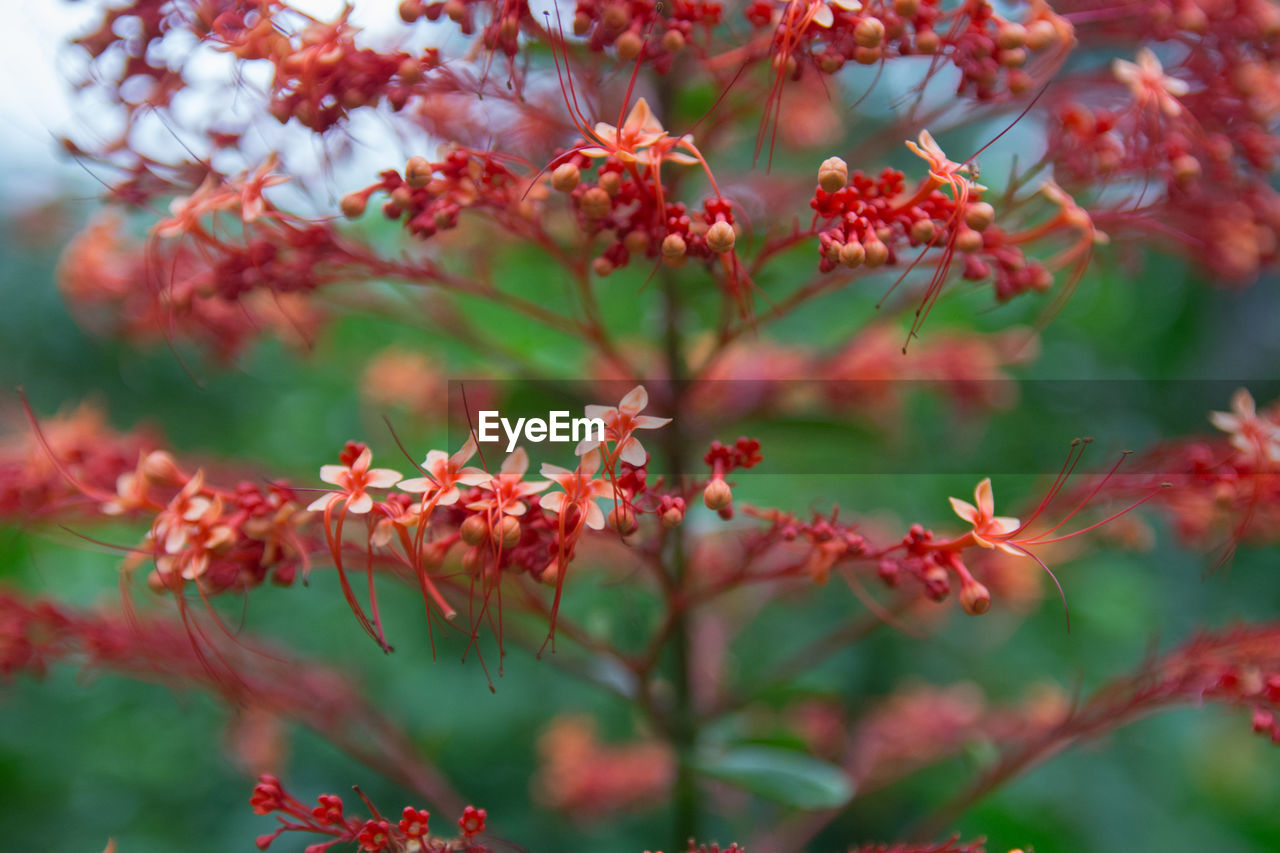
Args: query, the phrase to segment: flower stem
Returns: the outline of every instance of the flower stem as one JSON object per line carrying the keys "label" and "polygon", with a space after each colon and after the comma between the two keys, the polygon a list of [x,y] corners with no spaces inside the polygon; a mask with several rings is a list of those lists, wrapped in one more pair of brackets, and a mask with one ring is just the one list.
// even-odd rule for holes
{"label": "flower stem", "polygon": [[[697,724],[692,692],[692,656],[689,611],[685,597],[687,569],[684,529],[682,524],[670,534],[669,568],[672,581],[667,606],[671,608],[671,629],[668,643],[671,649],[671,676],[674,692],[669,732],[678,759],[677,772],[673,793],[674,849],[683,849],[688,840],[698,834],[699,794],[693,761],[697,738]],[[665,436],[664,449],[669,479],[674,485],[683,482],[686,474],[685,443],[679,410],[684,391],[684,364],[681,344],[679,290],[674,276],[664,268],[662,277],[665,319],[665,356],[673,420]]]}

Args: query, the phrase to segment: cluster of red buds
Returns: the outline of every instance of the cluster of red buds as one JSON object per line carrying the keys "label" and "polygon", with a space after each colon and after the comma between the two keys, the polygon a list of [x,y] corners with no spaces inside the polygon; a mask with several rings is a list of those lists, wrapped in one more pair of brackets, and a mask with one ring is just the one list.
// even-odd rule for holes
{"label": "cluster of red buds", "polygon": [[731,446],[726,446],[717,440],[712,442],[708,451],[704,456],[704,461],[711,469],[711,477],[703,489],[703,502],[707,508],[717,512],[725,520],[733,517],[733,499],[731,487],[725,479],[732,471],[739,469],[750,469],[763,460],[759,441],[742,436]]}
{"label": "cluster of red buds", "polygon": [[[573,470],[545,463],[541,469],[543,480],[526,480],[529,462],[525,449],[517,447],[494,472],[466,465],[479,450],[473,437],[456,454],[433,449],[419,468],[422,476],[405,480],[397,470],[371,467],[373,457],[367,446],[349,441],[335,465],[322,466],[321,479],[337,488],[316,498],[308,509],[322,514],[329,549],[349,604],[363,628],[387,650],[375,597],[367,615],[348,582],[343,557],[343,530],[349,516],[364,517],[364,537],[372,581],[374,554],[410,571],[418,582],[430,617],[433,607],[449,622],[457,615],[434,578],[453,547],[461,546],[461,567],[488,602],[506,572],[524,573],[556,587],[548,639],[553,637],[565,573],[585,532],[604,529],[607,518],[596,501],[613,501],[607,523],[624,535],[636,527],[636,513],[647,509],[630,500],[644,490],[644,470],[648,457],[635,432],[665,425],[668,419],[641,414],[649,402],[643,386],[637,386],[615,407],[587,406],[586,415],[606,424],[603,439],[586,439],[575,449],[580,460]],[[378,499],[373,496],[394,487],[400,491]],[[543,495],[553,484],[558,490]]]}
{"label": "cluster of red buds", "polygon": [[499,50],[509,58],[513,58],[519,50],[521,25],[531,20],[528,0],[445,0],[441,2],[437,0],[402,0],[399,6],[400,18],[408,24],[423,19],[434,22],[446,17],[458,26],[461,33],[468,36],[474,35],[476,31],[476,9],[482,9],[490,13],[481,35],[481,42],[491,55]]}
{"label": "cluster of red buds", "polygon": [[[1218,439],[1189,439],[1170,443],[1147,454],[1142,466],[1163,472],[1177,486],[1162,493],[1157,505],[1171,515],[1179,535],[1192,542],[1207,543],[1227,531],[1228,546],[1223,558],[1227,560],[1241,541],[1274,542],[1280,526],[1280,402],[1259,410],[1248,390],[1241,388],[1232,396],[1230,411],[1210,413],[1212,424],[1226,435]],[[1126,484],[1129,491],[1145,488],[1146,482]]]}
{"label": "cluster of red buds", "polygon": [[394,170],[383,171],[379,182],[342,198],[341,209],[346,218],[357,218],[364,214],[371,194],[382,193],[388,196],[381,209],[385,218],[403,221],[404,226],[412,235],[424,239],[457,226],[461,211],[473,208],[488,209],[497,215],[530,219],[535,210],[527,182],[516,176],[499,157],[489,152],[472,151],[461,147],[442,149],[438,163],[419,156],[409,158],[402,175]]}
{"label": "cluster of red buds", "polygon": [[225,359],[234,355],[266,327],[308,342],[320,317],[306,297],[322,286],[347,278],[360,259],[341,244],[331,223],[305,221],[279,211],[263,195],[265,190],[282,182],[272,156],[257,169],[229,179],[210,173],[193,193],[173,199],[169,216],[156,222],[145,245],[129,237],[120,218],[107,214],[92,223],[67,246],[59,270],[59,285],[74,309],[91,321],[101,314],[116,333],[133,340],[146,341],[183,335],[206,343]]}
{"label": "cluster of red buds", "polygon": [[[121,433],[111,429],[102,410],[86,402],[70,412],[45,420],[39,433],[31,432],[5,438],[0,444],[0,519],[12,523],[49,517],[73,518],[77,515],[97,515],[99,505],[87,499],[75,483],[81,483],[101,492],[112,491],[119,477],[132,471],[139,461],[156,448],[158,439],[142,430]],[[69,472],[75,480],[70,482],[63,472]]]}
{"label": "cluster of red buds", "polygon": [[[958,93],[984,102],[1024,94],[1060,65],[1074,43],[1072,25],[1042,2],[1033,4],[1026,21],[1019,23],[1001,17],[986,0],[968,0],[946,10],[938,0],[840,0],[781,3],[774,0],[753,0],[743,9],[748,20],[763,36],[745,46],[713,58],[712,65],[727,65],[746,58],[769,58],[777,77],[769,93],[756,153],[775,132],[786,79],[799,79],[809,67],[829,76],[838,73],[848,61],[873,66],[895,57],[931,56],[930,77],[943,61],[960,70]],[[1038,56],[1036,74],[1027,69]]]}
{"label": "cluster of red buds", "polygon": [[[882,583],[896,589],[904,577],[916,580],[927,599],[942,601],[951,594],[953,576],[959,581],[959,603],[969,615],[980,615],[990,610],[991,592],[975,576],[963,560],[966,551],[995,552],[1034,560],[1057,584],[1057,578],[1035,551],[1042,547],[1073,539],[1115,520],[1165,491],[1168,484],[1148,485],[1136,499],[1102,519],[1065,533],[1061,528],[1077,516],[1110,483],[1120,463],[1088,491],[1062,520],[1035,534],[1029,530],[1062,493],[1089,441],[1076,440],[1059,474],[1026,521],[995,515],[992,485],[989,477],[976,485],[974,503],[951,497],[952,510],[972,528],[967,533],[943,539],[921,524],[913,524],[897,543],[877,546],[856,530],[855,525],[840,521],[838,508],[826,516],[816,514],[812,523],[801,522],[795,515],[774,509],[748,508],[747,515],[769,522],[769,527],[758,532],[749,546],[751,557],[720,586],[806,576],[815,583],[824,584],[834,569],[852,569],[855,564],[873,565]],[[764,570],[751,572],[752,563],[769,564],[762,557],[781,545],[784,553],[795,553],[794,542],[804,543],[799,559],[766,566]],[[855,593],[866,596],[855,572],[843,573]]]}
{"label": "cluster of red buds", "polygon": [[134,471],[119,476],[114,494],[102,494],[101,510],[105,515],[154,516],[145,540],[126,558],[125,569],[131,571],[149,557],[155,566],[147,581],[153,589],[180,592],[187,582],[194,582],[202,592],[210,593],[256,586],[270,577],[275,583],[292,584],[299,570],[307,571],[309,543],[304,541],[297,529],[308,519],[293,489],[279,481],[263,486],[244,480],[231,489],[207,484],[203,470],[185,474],[167,452],[156,451],[142,458]]}
{"label": "cluster of red buds", "polygon": [[249,10],[230,9],[213,20],[210,36],[213,42],[242,61],[267,60],[274,66],[269,113],[283,124],[293,119],[315,132],[324,133],[342,122],[352,110],[386,102],[394,110],[403,109],[426,74],[440,64],[438,49],[430,48],[417,57],[403,51],[381,52],[357,46],[355,38],[359,31],[347,21],[352,9],[348,5],[334,22],[313,21],[291,39],[273,17],[290,8],[272,0],[262,0]]}
{"label": "cluster of red buds", "polygon": [[583,37],[591,51],[603,51],[612,47],[620,60],[627,62],[641,61],[658,73],[667,73],[671,69],[675,55],[690,45],[700,53],[705,53],[713,28],[721,23],[723,4],[717,0],[673,0],[669,3],[652,0],[577,0],[572,27],[574,35]]}
{"label": "cluster of red buds", "polygon": [[[1088,86],[1070,86],[1053,95],[1052,121],[1048,129],[1049,153],[1059,182],[1082,195],[1101,186],[1130,188],[1130,192],[1101,194],[1088,207],[1107,230],[1126,229],[1165,237],[1227,282],[1247,282],[1276,258],[1280,232],[1280,199],[1267,178],[1277,162],[1274,132],[1280,111],[1276,78],[1280,60],[1275,44],[1280,18],[1273,4],[1244,0],[1240,2],[1151,3],[1114,15],[1098,15],[1092,3],[1065,2],[1059,10],[1080,20],[1078,34],[1084,46],[1114,44],[1118,38],[1141,46],[1133,59],[1115,59],[1108,75],[1095,75]],[[1176,57],[1176,62],[1163,63],[1160,56]]]}
{"label": "cluster of red buds", "polygon": [[855,531],[854,526],[838,520],[838,510],[826,515],[815,513],[812,521],[804,522],[793,514],[751,509],[748,514],[770,521],[772,526],[761,534],[762,540],[777,539],[786,543],[800,542],[805,546],[806,554],[801,567],[803,573],[816,584],[822,585],[828,581],[832,568],[842,561],[861,557],[867,550],[867,543],[863,536]]}
{"label": "cluster of red buds", "polygon": [[1021,231],[1009,231],[995,224],[996,209],[982,198],[985,187],[976,183],[972,165],[951,160],[927,131],[922,131],[917,142],[907,142],[908,147],[929,164],[929,174],[914,190],[908,191],[901,171],[886,168],[877,179],[855,170],[851,175],[844,159],[828,157],[818,169],[818,185],[810,205],[814,211],[814,228],[825,222],[819,234],[820,271],[830,272],[840,268],[901,267],[903,277],[919,264],[932,248],[940,251],[933,275],[915,319],[914,334],[940,293],[957,252],[963,259],[963,277],[968,280],[994,279],[996,298],[1002,302],[1027,291],[1044,292],[1054,283],[1050,267],[1028,259],[1020,247],[1031,242],[1065,234],[1071,243],[1050,262],[1053,269],[1071,268],[1077,281],[1091,257],[1094,244],[1107,240],[1070,196],[1051,183],[1044,192],[1057,209],[1055,215]]}
{"label": "cluster of red buds", "polygon": [[307,846],[308,853],[321,853],[337,845],[355,845],[363,853],[488,853],[493,848],[479,839],[486,829],[486,810],[467,806],[457,821],[458,837],[442,838],[429,834],[429,811],[409,806],[404,808],[400,819],[394,822],[383,816],[357,787],[357,793],[371,814],[369,818],[347,816],[342,798],[331,794],[320,795],[315,806],[309,807],[287,792],[276,777],[263,774],[253,791],[250,802],[255,814],[275,815],[281,826],[272,833],[257,838],[258,849],[265,850],[285,832],[299,832],[323,836],[330,840]]}
{"label": "cluster of red buds", "polygon": [[[690,257],[721,262],[730,289],[738,293],[743,285],[735,248],[738,232],[731,203],[722,196],[705,160],[690,136],[670,136],[642,97],[617,126],[600,122],[591,127],[584,116],[577,123],[583,136],[574,147],[558,155],[549,166],[551,187],[572,197],[578,226],[589,236],[609,234],[609,245],[592,263],[595,274],[605,276],[628,263],[632,255],[658,259],[670,267],[681,267]],[[670,200],[660,171],[664,164],[701,165],[716,194],[704,202],[703,210],[691,212],[684,203]],[[593,165],[597,161],[591,179],[584,175]]]}

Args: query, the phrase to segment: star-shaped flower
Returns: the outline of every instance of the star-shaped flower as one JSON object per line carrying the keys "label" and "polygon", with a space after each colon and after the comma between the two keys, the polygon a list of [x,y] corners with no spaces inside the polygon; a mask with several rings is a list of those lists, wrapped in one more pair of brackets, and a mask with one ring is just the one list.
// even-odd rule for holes
{"label": "star-shaped flower", "polygon": [[576,455],[582,456],[608,442],[614,442],[614,452],[619,460],[635,466],[645,465],[647,454],[640,442],[632,435],[636,429],[655,429],[670,423],[671,419],[639,414],[648,404],[647,392],[643,385],[638,385],[627,393],[616,407],[589,405],[585,407],[584,412],[587,418],[600,418],[606,426],[604,442],[594,439],[584,439],[576,449]]}
{"label": "star-shaped flower", "polygon": [[672,149],[663,151],[661,160],[689,165],[699,163],[696,157],[673,150],[671,143],[680,142],[692,143],[692,137],[688,135],[676,140],[671,137],[654,114],[644,98],[639,97],[620,128],[600,121],[594,127],[594,137],[598,144],[579,149],[580,153],[593,158],[615,156],[626,162],[637,162],[639,152],[658,145],[665,140],[672,140],[664,148]]}
{"label": "star-shaped flower", "polygon": [[458,502],[460,495],[458,485],[477,486],[490,480],[490,475],[479,468],[462,466],[476,453],[477,447],[474,437],[469,437],[462,447],[451,456],[440,450],[429,450],[422,467],[427,473],[426,477],[407,479],[398,483],[398,488],[407,492],[426,493],[438,489],[439,495],[435,502],[438,506],[448,506]]}
{"label": "star-shaped flower", "polygon": [[1248,390],[1241,387],[1231,397],[1231,412],[1210,412],[1210,421],[1218,429],[1229,434],[1232,446],[1255,462],[1280,462],[1280,425],[1258,415],[1255,402]]}
{"label": "star-shaped flower", "polygon": [[341,491],[330,492],[320,496],[307,507],[312,511],[324,511],[335,502],[341,499],[346,499],[346,509],[353,514],[365,514],[371,510],[374,502],[366,490],[370,488],[390,488],[402,479],[402,474],[391,469],[370,468],[372,456],[370,449],[365,447],[351,465],[323,465],[320,470],[320,480],[340,487]]}
{"label": "star-shaped flower", "polygon": [[600,451],[596,449],[584,454],[575,472],[553,464],[544,464],[541,469],[541,475],[555,482],[563,491],[550,493],[540,498],[540,506],[548,511],[559,514],[564,513],[569,506],[576,505],[584,515],[584,522],[587,527],[596,530],[603,529],[605,522],[604,515],[595,501],[612,495],[612,487],[607,481],[594,478],[601,464]]}
{"label": "star-shaped flower", "polygon": [[1155,103],[1166,116],[1174,117],[1181,113],[1183,105],[1176,99],[1189,93],[1190,87],[1186,81],[1166,75],[1160,61],[1150,49],[1144,47],[1138,51],[1135,62],[1119,59],[1112,60],[1112,72],[1116,79],[1128,86],[1137,100],[1142,104]]}
{"label": "star-shaped flower", "polygon": [[973,526],[972,538],[975,543],[986,548],[995,548],[1015,555],[1024,556],[1025,552],[1007,543],[1011,536],[1022,528],[1018,518],[995,516],[992,484],[990,478],[985,478],[975,487],[975,505],[954,497],[949,498],[953,509],[959,517]]}

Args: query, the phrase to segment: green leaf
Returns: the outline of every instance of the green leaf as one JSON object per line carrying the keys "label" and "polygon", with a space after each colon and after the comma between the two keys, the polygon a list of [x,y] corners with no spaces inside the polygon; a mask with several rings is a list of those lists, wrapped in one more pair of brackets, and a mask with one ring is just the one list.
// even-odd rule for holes
{"label": "green leaf", "polygon": [[853,781],[838,767],[792,750],[763,746],[741,746],[717,755],[703,758],[697,762],[698,769],[705,774],[784,805],[808,811],[838,808],[851,800],[854,794]]}

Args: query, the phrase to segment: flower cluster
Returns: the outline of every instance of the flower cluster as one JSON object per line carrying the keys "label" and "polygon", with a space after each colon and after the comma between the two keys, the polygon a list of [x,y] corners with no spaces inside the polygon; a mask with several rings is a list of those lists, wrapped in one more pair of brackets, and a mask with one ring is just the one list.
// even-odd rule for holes
{"label": "flower cluster", "polygon": [[137,464],[157,447],[157,438],[143,430],[121,433],[111,429],[102,410],[93,404],[83,403],[73,410],[44,421],[39,432],[34,430],[7,437],[0,443],[0,517],[10,523],[50,516],[72,518],[78,515],[97,515],[100,506],[86,497],[79,484],[103,494],[114,489],[119,478],[133,470]]}
{"label": "flower cluster", "polygon": [[306,849],[318,853],[340,844],[355,844],[362,853],[488,853],[492,848],[479,839],[486,829],[486,810],[467,806],[457,821],[458,836],[452,839],[429,835],[429,812],[409,806],[404,808],[400,819],[395,822],[383,817],[367,798],[359,794],[373,817],[359,818],[346,815],[342,797],[330,794],[320,795],[315,806],[310,808],[287,792],[275,776],[262,775],[249,800],[255,813],[261,815],[275,814],[281,826],[272,833],[258,837],[257,846],[262,850],[268,849],[274,841],[286,832],[300,832],[328,837],[330,840],[311,845]]}
{"label": "flower cluster", "polygon": [[[1274,542],[1280,519],[1280,404],[1274,403],[1260,411],[1248,390],[1241,388],[1231,397],[1231,411],[1211,413],[1212,424],[1225,435],[1217,439],[1201,438],[1171,442],[1148,453],[1142,464],[1145,469],[1158,471],[1176,485],[1161,495],[1157,504],[1172,516],[1177,532],[1187,540],[1204,544],[1227,532],[1228,546],[1223,558],[1228,559],[1240,541]],[[1120,484],[1131,492],[1144,487],[1144,482]]]}
{"label": "flower cluster", "polygon": [[[731,202],[722,195],[708,164],[690,135],[675,136],[668,133],[642,97],[616,126],[599,121],[593,125],[585,115],[575,114],[575,123],[582,136],[574,147],[558,155],[549,167],[552,188],[571,195],[579,227],[589,236],[608,235],[610,244],[593,262],[593,270],[602,277],[627,264],[632,254],[660,259],[669,267],[681,267],[689,257],[720,261],[729,292],[740,300],[745,299],[741,265],[735,250],[738,233]],[[704,202],[702,211],[690,211],[683,202],[671,200],[660,169],[665,165],[701,165],[715,195]],[[594,179],[584,180],[584,173],[596,160]],[[576,112],[576,96],[568,89],[566,96]]]}
{"label": "flower cluster", "polygon": [[379,182],[344,197],[341,205],[343,214],[353,219],[364,214],[370,195],[383,192],[388,198],[381,208],[385,218],[403,221],[404,226],[412,235],[424,239],[457,226],[460,213],[469,208],[480,207],[490,210],[498,217],[531,218],[535,211],[532,198],[528,197],[528,185],[510,170],[500,157],[488,152],[471,151],[463,148],[442,149],[438,163],[416,155],[407,162],[403,175],[393,170],[384,171]]}
{"label": "flower cluster", "polygon": [[625,0],[621,2],[607,2],[603,0],[577,0],[572,23],[573,35],[583,37],[591,51],[601,51],[612,48],[620,60],[627,62],[641,61],[658,73],[669,73],[676,55],[686,47],[705,55],[715,26],[721,23],[723,4],[717,0],[676,0],[670,3],[657,3],[652,0]]}
{"label": "flower cluster", "polygon": [[[920,133],[918,141],[907,141],[908,147],[929,164],[928,178],[908,192],[902,171],[887,168],[875,179],[858,170],[850,174],[846,162],[837,156],[826,159],[818,170],[818,186],[810,205],[815,212],[814,227],[819,228],[820,269],[902,267],[899,283],[935,247],[940,254],[911,332],[915,333],[942,290],[957,253],[962,257],[962,276],[969,281],[993,279],[997,300],[1004,301],[1024,292],[1044,292],[1052,285],[1054,271],[1071,269],[1073,288],[1091,259],[1094,245],[1108,240],[1072,198],[1055,185],[1047,184],[1044,191],[1057,213],[1016,232],[996,225],[996,209],[982,198],[986,188],[975,182],[973,166],[950,159],[927,130]],[[1064,239],[1069,247],[1044,264],[1028,259],[1022,246],[1057,237]]]}
{"label": "flower cluster", "polygon": [[[576,449],[581,460],[573,470],[545,463],[541,470],[544,480],[527,480],[529,461],[524,448],[516,448],[494,472],[466,465],[478,451],[472,438],[456,454],[433,449],[420,467],[421,477],[405,479],[395,470],[371,467],[372,453],[364,444],[348,443],[340,455],[339,464],[322,466],[320,478],[338,488],[317,497],[308,508],[321,514],[331,556],[350,606],[365,630],[387,649],[373,588],[373,561],[403,568],[417,578],[430,617],[433,608],[449,622],[458,614],[438,585],[452,574],[440,571],[451,551],[460,550],[462,571],[472,580],[469,595],[479,590],[486,607],[473,608],[472,637],[488,617],[486,606],[505,573],[524,574],[557,588],[551,609],[549,639],[553,637],[565,573],[585,532],[604,529],[606,518],[597,501],[613,500],[609,518],[615,530],[627,533],[636,526],[636,513],[659,510],[631,501],[642,490],[647,456],[633,431],[660,427],[670,420],[639,414],[648,405],[644,386],[636,386],[616,407],[588,406],[586,417],[600,417],[607,425],[604,442],[585,442]],[[370,609],[368,615],[348,582],[344,561],[344,529],[349,516],[365,517],[363,538],[370,580]],[[542,494],[554,484],[560,490]]]}
{"label": "flower cluster", "polygon": [[339,244],[329,224],[299,221],[276,210],[262,196],[262,190],[276,182],[269,164],[254,174],[224,181],[210,175],[193,194],[174,199],[170,216],[156,223],[146,246],[130,238],[121,219],[107,213],[94,221],[66,247],[59,270],[59,285],[74,310],[90,324],[103,326],[124,338],[138,343],[181,336],[205,343],[224,359],[232,357],[267,328],[306,343],[313,337],[321,316],[308,297],[318,288],[346,278],[356,258]]}
{"label": "flower cluster", "polygon": [[1114,44],[1117,39],[1144,44],[1129,58],[1114,59],[1110,74],[1053,95],[1048,149],[1058,181],[1079,195],[1101,184],[1115,189],[1105,193],[1092,192],[1088,209],[1106,228],[1166,236],[1226,282],[1247,282],[1275,260],[1280,221],[1280,202],[1267,177],[1277,164],[1274,133],[1280,112],[1275,35],[1280,18],[1271,4],[1255,2],[1193,2],[1139,9],[1115,16],[1091,14],[1094,3],[1063,3],[1062,12],[1082,11],[1078,34],[1084,46]]}

